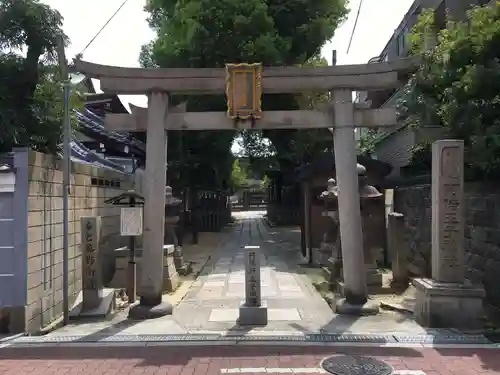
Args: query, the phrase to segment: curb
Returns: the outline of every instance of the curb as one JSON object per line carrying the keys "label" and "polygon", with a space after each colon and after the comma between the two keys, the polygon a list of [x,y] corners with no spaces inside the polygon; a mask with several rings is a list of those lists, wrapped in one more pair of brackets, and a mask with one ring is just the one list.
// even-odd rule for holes
{"label": "curb", "polygon": [[117,335],[111,336],[99,335],[47,336],[24,336],[15,338],[6,342],[0,347],[32,347],[69,345],[74,346],[159,346],[182,345],[194,346],[217,345],[221,346],[234,345],[256,345],[287,346],[291,345],[310,346],[326,345],[333,346],[393,347],[435,347],[440,346],[445,347],[484,348],[499,348],[500,344],[494,344],[482,335],[406,335],[402,334],[390,335],[335,334],[290,334],[284,335],[262,334],[257,335],[221,334],[209,334],[153,335]]}

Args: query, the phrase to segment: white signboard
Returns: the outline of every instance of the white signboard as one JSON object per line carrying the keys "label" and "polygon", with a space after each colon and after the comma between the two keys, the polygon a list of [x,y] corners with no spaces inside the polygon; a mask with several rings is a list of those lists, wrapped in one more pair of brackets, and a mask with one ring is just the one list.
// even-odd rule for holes
{"label": "white signboard", "polygon": [[121,236],[139,236],[143,234],[143,211],[142,207],[122,207],[121,210]]}

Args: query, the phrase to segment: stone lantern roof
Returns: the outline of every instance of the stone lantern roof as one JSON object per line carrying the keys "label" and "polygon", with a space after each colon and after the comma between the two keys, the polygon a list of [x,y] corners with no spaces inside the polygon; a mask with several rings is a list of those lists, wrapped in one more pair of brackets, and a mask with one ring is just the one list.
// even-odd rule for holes
{"label": "stone lantern roof", "polygon": [[[295,169],[295,179],[298,181],[308,181],[312,179],[320,173],[332,173],[335,168],[335,157],[333,153],[325,153],[324,156],[313,162],[300,166]],[[392,166],[387,163],[361,155],[357,155],[358,167],[359,166],[363,167],[366,174],[366,170],[374,171],[383,178],[390,174],[392,170]],[[360,170],[358,169],[358,175]]]}

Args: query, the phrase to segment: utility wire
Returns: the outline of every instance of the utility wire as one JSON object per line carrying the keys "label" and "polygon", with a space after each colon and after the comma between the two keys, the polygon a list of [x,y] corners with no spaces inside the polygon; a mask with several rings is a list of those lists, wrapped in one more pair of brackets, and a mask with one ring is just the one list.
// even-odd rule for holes
{"label": "utility wire", "polygon": [[78,56],[82,57],[84,53],[88,48],[95,40],[107,26],[119,12],[124,6],[128,1],[129,0],[124,0],[120,6],[118,8],[107,21],[101,28],[94,36],[81,52],[76,56]]}
{"label": "utility wire", "polygon": [[360,13],[363,2],[363,0],[360,0],[360,1],[354,25],[351,33],[349,42],[348,47],[346,52],[348,55],[352,43],[354,34],[357,26]]}

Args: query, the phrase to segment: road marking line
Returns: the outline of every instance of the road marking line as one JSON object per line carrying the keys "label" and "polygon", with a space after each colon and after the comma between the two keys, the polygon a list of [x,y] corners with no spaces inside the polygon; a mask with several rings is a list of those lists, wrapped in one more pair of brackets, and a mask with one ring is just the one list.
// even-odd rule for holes
{"label": "road marking line", "polygon": [[231,374],[238,373],[236,374],[255,373],[280,374],[303,374],[322,373],[326,373],[325,369],[319,368],[225,368],[220,370],[221,374]]}
{"label": "road marking line", "polygon": [[[224,368],[220,370],[220,374],[255,374],[259,373],[274,374],[316,374],[320,373],[323,374],[327,373],[323,368],[317,367],[311,368]],[[401,370],[397,371],[393,371],[392,375],[426,375],[424,371],[418,370]]]}

